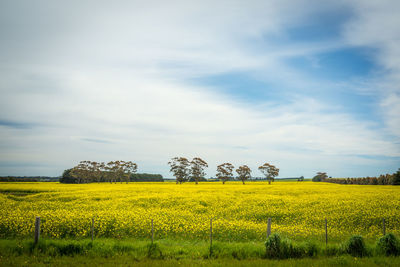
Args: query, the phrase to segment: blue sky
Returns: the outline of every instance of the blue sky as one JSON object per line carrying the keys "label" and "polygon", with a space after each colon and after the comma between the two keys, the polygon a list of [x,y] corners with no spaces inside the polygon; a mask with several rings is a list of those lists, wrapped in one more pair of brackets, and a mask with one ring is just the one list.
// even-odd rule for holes
{"label": "blue sky", "polygon": [[300,1],[222,1],[181,1],[157,2],[121,1],[117,4],[93,1],[36,1],[1,1],[0,6],[0,175],[59,175],[82,160],[109,161],[118,159],[138,162],[139,172],[160,173],[170,178],[167,162],[174,156],[201,157],[209,163],[208,177],[215,175],[216,165],[229,161],[236,166],[247,164],[253,169],[253,176],[260,176],[257,167],[267,161],[280,168],[280,177],[312,176],[320,170],[334,177],[370,176],[395,172],[400,166],[400,49],[397,44],[400,37],[400,4],[395,1],[338,1],[334,3],[304,0]]}

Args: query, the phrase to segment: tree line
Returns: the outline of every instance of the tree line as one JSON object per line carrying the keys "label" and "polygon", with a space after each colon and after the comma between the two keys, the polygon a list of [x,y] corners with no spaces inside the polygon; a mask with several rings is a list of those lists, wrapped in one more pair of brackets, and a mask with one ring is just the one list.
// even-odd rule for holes
{"label": "tree line", "polygon": [[107,182],[111,183],[115,182],[124,182],[128,183],[132,174],[136,173],[137,169],[137,164],[130,161],[115,160],[117,161],[111,161],[105,164],[104,162],[86,161],[82,161],[76,166],[70,169],[65,170],[61,179],[60,180],[61,183],[84,183],[103,182]]}
{"label": "tree line", "polygon": [[383,174],[377,177],[373,177],[351,178],[328,178],[328,176],[323,172],[319,172],[313,179],[314,182],[321,182],[319,181],[325,182],[341,184],[347,184],[370,185],[400,185],[400,168],[396,173],[390,174]]}
{"label": "tree line", "polygon": [[[207,162],[200,158],[196,157],[190,160],[184,157],[174,157],[168,163],[170,167],[170,171],[176,179],[176,183],[181,184],[188,181],[194,181],[197,185],[200,180],[205,179],[204,176],[206,175],[205,170],[208,166]],[[224,185],[226,181],[234,179],[233,171],[235,168],[232,164],[227,162],[228,163],[223,163],[217,166],[217,170],[216,177],[221,180]],[[279,169],[273,165],[268,163],[263,164],[257,168],[267,177],[269,184],[279,175]],[[236,177],[245,185],[245,181],[251,178],[251,169],[246,165],[241,165],[235,170],[238,176]]]}

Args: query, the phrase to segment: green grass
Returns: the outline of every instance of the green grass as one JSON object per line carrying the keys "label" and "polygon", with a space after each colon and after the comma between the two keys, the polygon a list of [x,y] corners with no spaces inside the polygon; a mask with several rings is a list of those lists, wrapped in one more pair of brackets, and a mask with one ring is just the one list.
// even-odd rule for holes
{"label": "green grass", "polygon": [[62,256],[58,257],[42,256],[35,256],[31,257],[24,255],[10,258],[5,258],[0,255],[0,266],[72,266],[76,267],[83,266],[160,266],[164,267],[187,266],[255,266],[255,267],[262,266],[302,266],[307,267],[312,266],[316,267],[357,266],[400,266],[400,258],[386,257],[357,258],[346,256],[315,258],[278,260],[262,259],[249,259],[245,260],[227,259],[186,259],[178,260],[174,259],[162,260],[154,260],[148,259],[138,260],[128,255],[121,255],[110,257],[76,256]]}
{"label": "green grass", "polygon": [[[163,239],[152,244],[147,240],[126,239],[122,240],[114,239],[97,239],[93,242],[87,239],[79,240],[66,239],[58,240],[42,239],[36,246],[32,240],[20,239],[6,239],[0,240],[0,266],[33,266],[50,265],[54,266],[71,265],[78,266],[90,264],[107,265],[166,266],[245,266],[249,265],[254,266],[347,266],[400,266],[400,257],[385,256],[378,247],[383,242],[365,243],[365,257],[351,256],[348,251],[349,242],[333,243],[326,246],[322,243],[296,242],[283,238],[280,242],[283,248],[278,256],[267,256],[265,243],[261,242],[213,242],[212,252],[207,241]],[[281,246],[274,241],[274,247]]]}

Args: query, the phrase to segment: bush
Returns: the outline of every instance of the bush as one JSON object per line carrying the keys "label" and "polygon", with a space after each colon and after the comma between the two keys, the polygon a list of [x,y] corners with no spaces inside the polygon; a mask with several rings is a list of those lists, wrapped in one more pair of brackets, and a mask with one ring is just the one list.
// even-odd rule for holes
{"label": "bush", "polygon": [[288,259],[289,258],[299,258],[307,256],[311,257],[317,255],[317,246],[312,243],[300,244],[296,244],[291,241],[287,239],[282,240],[279,234],[275,233],[270,236],[265,243],[266,249],[266,255],[265,253],[266,258]]}
{"label": "bush", "polygon": [[307,256],[309,257],[313,257],[317,255],[318,253],[318,247],[315,243],[309,242],[308,241],[305,245],[305,251]]}
{"label": "bush", "polygon": [[346,242],[345,247],[345,251],[349,254],[355,257],[362,257],[367,255],[367,251],[366,246],[364,240],[361,236],[357,235],[353,236]]}
{"label": "bush", "polygon": [[266,257],[269,258],[280,258],[280,257],[282,253],[282,243],[280,235],[276,233],[275,233],[268,237],[268,238],[265,243],[266,249]]}
{"label": "bush", "polygon": [[398,240],[394,234],[389,233],[379,239],[377,245],[377,250],[378,252],[387,256],[394,255],[394,256],[399,255],[400,255],[400,245]]}
{"label": "bush", "polygon": [[153,259],[162,259],[164,258],[161,250],[158,244],[156,243],[152,243],[148,245],[147,256],[148,258]]}

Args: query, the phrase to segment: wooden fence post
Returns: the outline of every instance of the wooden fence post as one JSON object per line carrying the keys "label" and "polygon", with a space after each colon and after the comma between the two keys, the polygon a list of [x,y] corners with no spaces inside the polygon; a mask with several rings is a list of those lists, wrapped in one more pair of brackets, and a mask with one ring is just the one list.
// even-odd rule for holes
{"label": "wooden fence post", "polygon": [[212,254],[212,217],[210,220],[210,257]]}
{"label": "wooden fence post", "polygon": [[385,218],[383,218],[383,236],[385,236],[386,232],[385,222]]}
{"label": "wooden fence post", "polygon": [[328,241],[328,235],[327,224],[327,220],[325,217],[325,242],[327,247]]}
{"label": "wooden fence post", "polygon": [[94,218],[92,218],[91,233],[91,239],[93,243],[94,237]]}
{"label": "wooden fence post", "polygon": [[154,239],[154,230],[153,223],[153,219],[151,219],[151,232],[152,230],[151,242],[153,245]]}
{"label": "wooden fence post", "polygon": [[271,218],[268,218],[267,229],[267,239],[271,234]]}
{"label": "wooden fence post", "polygon": [[35,224],[35,229],[34,242],[36,245],[39,241],[40,235],[40,217],[36,217]]}

